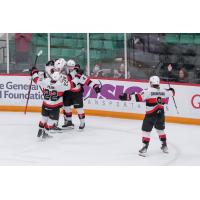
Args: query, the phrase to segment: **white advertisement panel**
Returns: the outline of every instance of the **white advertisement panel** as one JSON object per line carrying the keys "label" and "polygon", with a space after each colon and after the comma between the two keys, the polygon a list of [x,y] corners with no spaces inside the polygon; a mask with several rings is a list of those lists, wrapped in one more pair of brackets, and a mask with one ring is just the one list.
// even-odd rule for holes
{"label": "white advertisement panel", "polygon": [[[86,109],[95,110],[99,110],[119,112],[134,113],[141,113],[141,114],[145,112],[145,103],[121,102],[118,97],[121,93],[126,92],[128,93],[139,92],[143,89],[148,87],[148,82],[140,82],[119,80],[100,80],[102,84],[102,89],[101,93],[97,95],[94,90],[88,87],[84,87],[84,98],[88,98],[84,101],[84,105]],[[173,99],[169,98],[168,104],[166,106],[166,116],[173,116],[189,118],[200,119],[200,89],[199,85],[186,85],[174,84],[170,86],[175,89],[176,93],[175,99],[178,109],[179,113],[178,115],[174,105]],[[29,76],[10,76],[4,75],[0,77],[0,105],[25,106],[28,93],[29,86],[31,81]],[[33,84],[31,90],[29,106],[41,106],[43,97],[40,89],[37,85]],[[169,88],[168,84],[161,84],[161,88]],[[99,81],[95,79],[95,82],[99,83]]]}

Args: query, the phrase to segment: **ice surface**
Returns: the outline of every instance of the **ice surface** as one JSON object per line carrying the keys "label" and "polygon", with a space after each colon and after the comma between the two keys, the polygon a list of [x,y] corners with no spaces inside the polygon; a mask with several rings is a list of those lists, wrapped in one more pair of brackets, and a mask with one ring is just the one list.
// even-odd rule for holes
{"label": "ice surface", "polygon": [[[141,147],[141,127],[142,121],[122,119],[118,119],[106,117],[102,117],[86,116],[86,128],[82,133],[75,130],[67,130],[62,133],[53,134],[53,138],[42,142],[36,137],[38,129],[38,123],[41,117],[39,113],[28,113],[25,116],[23,113],[5,112],[0,112],[0,125],[1,129],[0,134],[0,165],[86,165],[120,165],[140,165],[144,166],[149,165],[157,166],[164,165],[200,165],[200,126],[185,125],[169,123],[166,124],[166,132],[168,135],[168,145],[170,153],[168,154],[163,154],[160,149],[160,142],[156,132],[152,130],[152,137],[148,153],[148,157],[142,157],[138,156],[138,151]],[[79,126],[79,121],[76,115],[74,115],[73,120],[77,128]],[[61,116],[60,125],[64,122]]]}

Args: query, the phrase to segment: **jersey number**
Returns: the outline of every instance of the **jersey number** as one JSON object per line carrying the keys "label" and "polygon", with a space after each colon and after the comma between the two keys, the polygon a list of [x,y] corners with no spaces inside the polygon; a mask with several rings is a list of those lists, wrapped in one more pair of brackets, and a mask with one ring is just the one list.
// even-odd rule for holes
{"label": "jersey number", "polygon": [[45,89],[44,96],[45,101],[46,100],[57,101],[59,99],[58,92],[56,90],[52,90],[51,92],[47,89]]}

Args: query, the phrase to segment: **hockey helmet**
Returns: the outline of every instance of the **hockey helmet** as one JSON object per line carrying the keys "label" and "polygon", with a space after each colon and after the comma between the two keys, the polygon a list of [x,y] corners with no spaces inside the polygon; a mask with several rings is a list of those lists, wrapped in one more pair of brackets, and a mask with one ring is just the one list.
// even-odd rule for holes
{"label": "hockey helmet", "polygon": [[71,59],[67,61],[67,66],[70,67],[75,67],[76,64],[74,60]]}
{"label": "hockey helmet", "polygon": [[56,60],[54,64],[56,71],[60,71],[59,72],[63,70],[63,69],[66,64],[66,60],[62,58],[60,58]]}
{"label": "hockey helmet", "polygon": [[151,78],[150,76],[149,82],[151,86],[159,86],[160,84],[160,78],[157,76],[152,76]]}

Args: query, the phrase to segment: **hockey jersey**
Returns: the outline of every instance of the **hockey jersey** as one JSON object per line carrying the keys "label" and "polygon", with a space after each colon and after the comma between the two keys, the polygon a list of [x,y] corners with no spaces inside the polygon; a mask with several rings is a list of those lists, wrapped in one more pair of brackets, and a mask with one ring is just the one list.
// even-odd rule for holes
{"label": "hockey jersey", "polygon": [[168,98],[175,95],[173,91],[172,90],[164,89],[150,87],[148,88],[143,90],[139,93],[138,93],[131,95],[131,100],[138,102],[146,102],[146,114],[150,114],[158,111],[159,110],[164,110],[164,105],[168,102]]}
{"label": "hockey jersey", "polygon": [[74,82],[76,86],[75,87],[71,89],[71,91],[76,92],[82,91],[81,90],[84,85],[86,85],[93,88],[93,87],[97,84],[93,82],[90,78],[83,74],[83,75],[78,74],[76,71],[77,70],[72,70],[68,75],[67,73],[66,79],[69,81],[73,80],[73,82]]}
{"label": "hockey jersey", "polygon": [[44,105],[49,108],[61,107],[63,104],[63,92],[66,91],[71,90],[74,86],[74,82],[70,81],[52,81],[52,79],[48,78],[40,78],[38,74],[39,73],[34,73],[32,77],[33,80],[35,84],[39,85],[42,89],[43,94],[44,96],[43,105]]}

